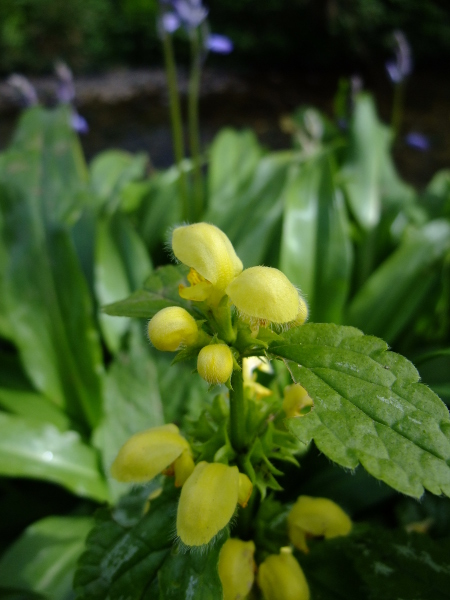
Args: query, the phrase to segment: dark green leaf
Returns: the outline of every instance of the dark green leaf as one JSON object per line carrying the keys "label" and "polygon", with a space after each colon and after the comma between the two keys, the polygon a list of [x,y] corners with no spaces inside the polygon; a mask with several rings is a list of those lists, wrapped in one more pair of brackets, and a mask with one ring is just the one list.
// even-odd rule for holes
{"label": "dark green leaf", "polygon": [[186,284],[186,276],[188,269],[182,265],[178,266],[169,265],[158,269],[145,281],[143,289],[136,292],[126,299],[109,305],[104,308],[104,312],[109,315],[118,316],[126,316],[151,319],[159,310],[169,306],[182,306],[188,309],[189,303],[181,299],[178,292],[178,287],[180,283]]}
{"label": "dark green leaf", "polygon": [[371,276],[352,300],[347,313],[347,323],[362,328],[368,333],[379,335],[391,343],[412,318],[418,307],[422,303],[439,272],[439,264],[450,248],[450,226],[448,222],[441,220],[430,222],[421,229],[410,233],[401,245]]}
{"label": "dark green leaf", "polygon": [[387,344],[380,339],[364,335],[356,329],[328,324],[307,324],[284,333],[284,341],[271,344],[270,351],[273,355],[292,361],[287,363],[294,380],[304,386],[314,401],[314,409],[305,416],[286,420],[289,430],[307,445],[312,439],[324,454],[342,466],[354,469],[360,462],[370,474],[405,494],[421,497],[424,487],[433,493],[450,495],[450,421],[447,408],[431,390],[418,382],[419,374],[411,363],[401,356],[387,351]]}
{"label": "dark green leaf", "polygon": [[82,442],[78,434],[73,431],[62,432],[52,424],[35,421],[0,412],[0,474],[14,477],[23,477],[40,478],[57,483],[64,486],[76,494],[100,501],[108,500],[109,496],[106,484],[100,471],[99,461],[96,451]]}
{"label": "dark green leaf", "polygon": [[330,157],[322,156],[301,165],[293,170],[285,191],[285,205],[283,230],[280,254],[280,268],[295,285],[299,287],[307,299],[310,306],[312,320],[322,322],[342,322],[342,311],[349,289],[352,261],[352,249],[349,237],[347,211],[342,198],[334,183]]}
{"label": "dark green leaf", "polygon": [[[77,561],[84,547],[84,542],[88,532],[92,529],[94,522],[92,518],[86,517],[50,517],[32,524],[22,535],[7,551],[0,560],[0,585],[7,587],[22,589],[27,592],[36,592],[44,594],[48,600],[69,600],[72,596],[72,582]],[[29,597],[24,595],[24,599]]]}
{"label": "dark green leaf", "polygon": [[191,598],[197,600],[216,600],[222,597],[222,586],[218,571],[218,563],[220,551],[223,545],[228,538],[228,530],[220,533],[212,548],[205,552],[200,549],[193,549],[188,553],[182,551],[179,546],[174,546],[159,572],[158,577],[160,592],[160,600],[184,600]]}

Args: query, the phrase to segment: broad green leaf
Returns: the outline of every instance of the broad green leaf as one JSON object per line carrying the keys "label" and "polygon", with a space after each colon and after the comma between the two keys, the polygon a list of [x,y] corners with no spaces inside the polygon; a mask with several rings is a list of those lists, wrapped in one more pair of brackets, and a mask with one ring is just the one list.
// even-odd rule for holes
{"label": "broad green leaf", "polygon": [[94,528],[88,536],[86,550],[80,560],[74,583],[77,598],[81,600],[117,600],[125,598],[129,600],[140,600],[152,582],[156,579],[158,571],[170,553],[174,535],[176,508],[180,491],[168,486],[160,496],[150,502],[150,508],[137,522],[118,519],[114,512],[104,509],[98,511]]}
{"label": "broad green leaf", "polygon": [[220,533],[212,548],[205,552],[197,550],[191,550],[188,554],[175,545],[159,571],[158,578],[160,593],[160,600],[184,600],[189,597],[198,600],[216,600],[222,597],[222,586],[218,571],[218,563],[220,551],[228,536],[228,531]]}
{"label": "broad green leaf", "polygon": [[301,289],[308,301],[312,320],[322,322],[342,322],[342,310],[349,291],[352,261],[352,248],[349,237],[347,211],[339,190],[335,187],[332,167],[329,156],[320,156],[292,169],[285,193],[285,204],[280,256],[280,268],[294,284]]}
{"label": "broad green leaf", "polygon": [[21,589],[13,588],[9,588],[0,587],[0,600],[48,600],[40,594]]}
{"label": "broad green leaf", "polygon": [[48,517],[29,526],[18,540],[10,547],[0,560],[0,586],[19,588],[27,592],[36,592],[41,593],[49,600],[68,600],[73,597],[72,582],[77,561],[84,548],[85,538],[94,525],[94,520],[89,517]]}
{"label": "broad green leaf", "polygon": [[240,132],[227,128],[219,133],[214,140],[210,149],[208,176],[209,204],[206,220],[213,222],[220,227],[226,227],[233,219],[233,215],[238,214],[241,196],[251,183],[256,167],[262,156],[262,150],[254,133],[249,130]]}
{"label": "broad green leaf", "polygon": [[32,391],[27,391],[11,389],[0,387],[0,407],[9,412],[25,418],[44,423],[49,423],[56,426],[61,431],[67,431],[70,427],[70,420],[66,414],[55,406],[54,404],[42,395]]}
{"label": "broad green leaf", "polygon": [[387,350],[387,344],[380,339],[364,335],[355,328],[324,324],[307,324],[283,334],[284,340],[270,344],[270,354],[288,360],[287,365],[294,380],[306,388],[314,403],[314,409],[305,416],[286,420],[287,428],[306,445],[313,439],[321,452],[342,466],[354,469],[360,462],[370,474],[403,493],[420,498],[425,488],[435,494],[450,495],[450,420],[447,407],[428,387],[419,383],[419,374],[412,364],[403,357]]}
{"label": "broad green leaf", "polygon": [[186,284],[186,276],[189,270],[182,265],[178,266],[169,265],[158,269],[145,281],[143,289],[134,292],[129,298],[109,305],[103,308],[104,312],[109,315],[118,316],[125,316],[143,318],[149,319],[160,310],[169,306],[182,306],[188,309],[189,303],[180,298],[178,291],[178,287],[180,283]]}
{"label": "broad green leaf", "polygon": [[303,568],[315,600],[333,600],[350,598],[348,589],[352,590],[351,597],[366,598],[370,600],[418,600],[448,600],[450,596],[450,552],[447,540],[434,541],[424,534],[408,534],[401,530],[391,531],[379,528],[358,527],[350,536],[312,543],[309,554],[298,557]]}
{"label": "broad green leaf", "polygon": [[381,205],[380,198],[380,180],[383,155],[388,152],[390,136],[386,134],[386,128],[378,119],[373,98],[366,93],[356,96],[354,111],[350,125],[350,143],[347,156],[342,169],[343,183],[350,207],[358,223],[365,229],[370,229],[378,223]]}
{"label": "broad green leaf", "polygon": [[[131,347],[127,353],[119,353],[116,357],[105,376],[104,395],[104,415],[100,424],[94,433],[94,442],[101,452],[105,472],[109,474],[110,467],[120,448],[132,435],[140,431],[163,424],[163,409],[158,387],[158,377],[156,368],[138,325],[134,324],[131,341]],[[107,479],[112,493],[116,498],[129,487],[110,478]]]}
{"label": "broad green leaf", "polygon": [[77,495],[94,499],[98,501],[106,501],[109,496],[105,481],[101,473],[98,456],[96,451],[82,442],[79,435],[74,431],[67,431],[61,432],[55,425],[32,420],[0,412],[0,472],[3,476],[38,478],[57,483],[65,487]]}
{"label": "broad green leaf", "polygon": [[148,162],[147,154],[141,153],[134,155],[122,150],[108,150],[96,156],[90,165],[90,178],[91,188],[94,194],[100,199],[102,203],[107,204],[107,209],[109,213],[114,212],[119,206],[121,198],[120,193],[128,183],[136,179],[140,179],[144,176]]}
{"label": "broad green leaf", "polygon": [[95,424],[100,413],[100,387],[101,353],[92,319],[92,309],[87,288],[67,232],[62,223],[67,223],[80,208],[77,196],[84,176],[83,165],[79,166],[79,145],[70,145],[73,137],[67,117],[67,111],[53,112],[42,111],[27,113],[26,124],[31,118],[34,129],[27,138],[28,129],[19,133],[13,147],[3,154],[0,167],[0,205],[2,220],[0,244],[7,258],[1,283],[2,300],[11,329],[11,338],[19,350],[24,369],[37,389],[77,419]]}
{"label": "broad green leaf", "polygon": [[429,290],[438,275],[441,262],[450,249],[450,224],[443,220],[436,220],[429,223],[419,230],[411,232],[397,250],[384,261],[366,282],[353,299],[348,309],[346,320],[348,324],[362,328],[368,333],[378,335],[391,343],[415,315],[417,309],[426,297]]}

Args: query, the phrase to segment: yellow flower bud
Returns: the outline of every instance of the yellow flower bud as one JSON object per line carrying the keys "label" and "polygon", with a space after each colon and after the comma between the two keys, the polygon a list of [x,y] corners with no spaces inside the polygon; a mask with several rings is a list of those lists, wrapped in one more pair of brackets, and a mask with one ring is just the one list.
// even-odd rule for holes
{"label": "yellow flower bud", "polygon": [[190,450],[185,450],[176,460],[174,464],[175,486],[177,487],[181,487],[192,473],[195,467],[195,464],[192,457]]}
{"label": "yellow flower bud", "polygon": [[199,546],[209,543],[217,533],[227,525],[234,513],[238,500],[239,472],[237,467],[230,467],[221,463],[214,463],[200,462],[196,466],[192,474],[183,485],[177,511],[177,533],[183,543],[189,546]]}
{"label": "yellow flower bud", "polygon": [[189,346],[196,343],[198,336],[198,328],[195,320],[184,308],[174,306],[165,308],[156,313],[150,321],[148,325],[148,335],[151,342],[156,349],[163,351],[176,351],[182,346]]}
{"label": "yellow flower bud", "polygon": [[244,508],[246,507],[252,493],[253,489],[253,485],[251,481],[247,475],[243,473],[239,473],[239,478],[238,499],[238,503]]}
{"label": "yellow flower bud", "polygon": [[281,325],[295,322],[306,305],[303,299],[300,300],[298,291],[282,272],[274,268],[259,266],[244,270],[226,287],[226,292],[239,312],[241,317],[251,323],[256,323],[266,326],[270,323]]}
{"label": "yellow flower bud", "polygon": [[220,551],[218,567],[219,574],[223,589],[223,600],[244,600],[249,593],[253,585],[254,580],[255,566],[253,557],[255,549],[255,544],[251,541],[246,542],[233,538],[229,538],[225,543]]}
{"label": "yellow flower bud", "polygon": [[307,391],[299,384],[292,384],[284,388],[284,398],[282,407],[287,417],[293,417],[302,416],[302,412],[305,408],[313,406],[314,404]]}
{"label": "yellow flower bud", "polygon": [[230,348],[224,344],[214,344],[203,347],[199,353],[197,361],[197,369],[200,376],[210,384],[213,385],[227,382],[231,375],[233,370],[233,357]]}
{"label": "yellow flower bud", "polygon": [[282,548],[279,555],[271,555],[260,565],[258,573],[258,584],[262,591],[265,600],[309,600],[310,596],[309,588],[303,572],[299,564],[292,554],[289,548]]}
{"label": "yellow flower bud", "polygon": [[175,228],[172,235],[172,247],[175,257],[186,265],[192,268],[217,289],[223,292],[230,281],[243,270],[243,266],[227,236],[219,229],[213,225],[205,223],[194,224]]}
{"label": "yellow flower bud", "polygon": [[294,546],[303,551],[308,552],[306,541],[307,536],[322,536],[327,539],[339,536],[344,536],[350,533],[352,526],[352,522],[346,513],[334,502],[326,498],[315,498],[307,496],[300,496],[289,514],[287,519],[288,529],[290,539]]}
{"label": "yellow flower bud", "polygon": [[152,428],[134,435],[123,445],[112,465],[111,470],[112,476],[119,481],[126,482],[145,482],[152,479],[172,463],[186,450],[190,449],[187,440],[180,435],[177,427],[172,424]]}

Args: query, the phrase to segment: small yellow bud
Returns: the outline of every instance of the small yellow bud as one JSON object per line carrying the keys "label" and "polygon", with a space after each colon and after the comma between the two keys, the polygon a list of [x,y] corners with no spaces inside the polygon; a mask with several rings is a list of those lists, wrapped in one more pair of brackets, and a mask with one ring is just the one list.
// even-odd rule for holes
{"label": "small yellow bud", "polygon": [[264,326],[270,323],[280,324],[294,323],[306,305],[299,297],[298,291],[282,272],[274,268],[258,266],[246,269],[235,278],[226,288],[226,292],[239,312],[242,318],[251,323],[258,323]]}
{"label": "small yellow bud", "polygon": [[307,536],[322,536],[327,539],[339,536],[345,536],[350,533],[352,526],[352,522],[346,513],[334,502],[326,498],[315,498],[307,496],[300,496],[289,513],[287,520],[289,536],[293,545],[304,552],[308,552],[306,541]]}
{"label": "small yellow bud", "polygon": [[227,382],[231,375],[233,370],[233,357],[230,348],[224,344],[214,344],[203,347],[199,353],[197,361],[197,368],[199,375],[211,385],[219,384]]}
{"label": "small yellow bud", "polygon": [[293,417],[302,416],[302,412],[305,408],[313,406],[314,404],[307,391],[299,384],[293,384],[288,386],[284,390],[284,398],[282,407],[287,417]]}
{"label": "small yellow bud", "polygon": [[177,427],[173,423],[159,427],[152,428],[134,435],[123,445],[111,467],[111,475],[120,482],[145,482],[152,479],[172,463],[186,450],[190,449],[188,442],[180,435]]}
{"label": "small yellow bud", "polygon": [[219,574],[223,589],[223,600],[244,600],[248,595],[253,585],[254,580],[255,566],[253,557],[255,550],[255,544],[251,541],[246,542],[233,538],[229,538],[225,543],[220,551],[218,567]]}
{"label": "small yellow bud", "polygon": [[244,509],[247,505],[253,490],[253,485],[251,481],[247,475],[243,473],[239,473],[239,481],[238,498],[238,502]]}
{"label": "small yellow bud", "polygon": [[177,533],[183,543],[189,546],[199,546],[209,543],[214,536],[227,525],[234,513],[238,500],[239,472],[237,467],[230,467],[221,463],[214,463],[200,462],[196,466],[192,474],[183,485],[177,511]]}
{"label": "small yellow bud", "polygon": [[262,591],[265,600],[309,600],[310,596],[309,588],[303,572],[299,564],[292,554],[289,548],[282,548],[279,555],[271,555],[260,565],[258,573],[258,584]]}
{"label": "small yellow bud", "polygon": [[227,236],[218,228],[213,225],[205,223],[194,224],[175,228],[172,235],[172,248],[176,258],[186,265],[192,268],[217,289],[223,292],[228,284],[236,275],[242,271],[243,266]]}
{"label": "small yellow bud", "polygon": [[165,308],[156,313],[150,321],[148,325],[148,335],[151,342],[156,349],[163,351],[176,351],[182,346],[189,346],[196,343],[198,336],[198,328],[195,320],[184,308],[174,306]]}
{"label": "small yellow bud", "polygon": [[192,473],[195,467],[195,464],[192,457],[190,450],[185,450],[176,460],[174,464],[175,486],[179,487],[183,486],[185,482]]}

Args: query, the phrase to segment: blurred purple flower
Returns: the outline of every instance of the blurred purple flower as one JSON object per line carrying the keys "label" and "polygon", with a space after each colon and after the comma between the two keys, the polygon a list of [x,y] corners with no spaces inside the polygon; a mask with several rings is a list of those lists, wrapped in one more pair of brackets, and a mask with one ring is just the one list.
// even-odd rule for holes
{"label": "blurred purple flower", "polygon": [[393,33],[396,45],[395,52],[395,59],[387,61],[385,67],[392,82],[397,84],[402,82],[412,71],[412,67],[411,48],[403,32],[397,30]]}
{"label": "blurred purple flower", "polygon": [[60,103],[66,103],[68,104],[73,102],[75,98],[75,90],[72,72],[66,64],[62,62],[57,62],[55,65],[55,73],[58,79],[57,98]]}
{"label": "blurred purple flower", "polygon": [[428,138],[424,135],[418,132],[411,132],[405,136],[405,140],[407,144],[411,147],[421,151],[426,151],[430,149],[430,142]]}
{"label": "blurred purple flower", "polygon": [[205,48],[211,51],[222,54],[230,54],[233,50],[233,42],[226,36],[218,34],[209,34],[205,41]]}
{"label": "blurred purple flower", "polygon": [[27,78],[21,75],[17,74],[13,74],[8,78],[6,83],[9,85],[19,94],[22,104],[26,107],[37,105],[39,102],[37,94],[35,88]]}
{"label": "blurred purple flower", "polygon": [[173,0],[173,7],[177,15],[185,27],[189,30],[194,29],[204,22],[208,14],[208,9],[204,7],[201,0]]}
{"label": "blurred purple flower", "polygon": [[80,134],[85,134],[89,132],[89,127],[87,122],[85,118],[80,115],[74,110],[71,116],[71,125],[73,130]]}
{"label": "blurred purple flower", "polygon": [[181,23],[180,19],[177,14],[171,12],[167,12],[162,15],[161,20],[161,25],[165,32],[171,34],[173,33],[180,27]]}

